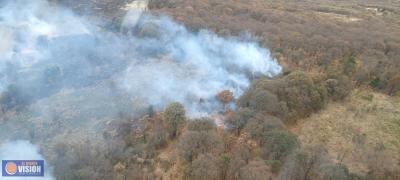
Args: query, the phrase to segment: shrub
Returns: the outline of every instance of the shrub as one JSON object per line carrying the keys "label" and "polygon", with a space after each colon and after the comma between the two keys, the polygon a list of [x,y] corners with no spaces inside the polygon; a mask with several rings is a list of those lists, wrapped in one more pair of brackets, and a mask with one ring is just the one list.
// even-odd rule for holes
{"label": "shrub", "polygon": [[191,163],[186,172],[188,179],[199,180],[215,180],[219,179],[220,172],[217,163],[217,158],[216,158],[211,154],[201,154]]}
{"label": "shrub", "polygon": [[256,110],[257,111],[261,111],[274,115],[278,114],[280,111],[279,100],[277,96],[277,95],[265,90],[260,90],[253,93],[255,94],[251,97],[250,102],[250,106],[251,108]]}
{"label": "shrub", "polygon": [[[251,104],[250,104],[252,100],[254,100],[253,96],[255,96],[258,91],[267,91],[271,94],[275,94],[276,95],[284,85],[285,84],[283,80],[281,79],[276,79],[262,78],[257,80],[252,84],[252,85],[250,89],[243,95],[239,98],[238,103],[240,107],[250,107]],[[254,103],[253,101],[253,105],[254,107]]]}
{"label": "shrub", "polygon": [[323,180],[339,180],[337,179],[344,180],[349,180],[351,177],[350,173],[348,169],[345,165],[333,165],[331,166],[323,167],[324,172],[323,175]]}
{"label": "shrub", "polygon": [[388,82],[389,95],[393,95],[392,96],[396,94],[396,93],[400,91],[400,74],[393,76]]}
{"label": "shrub", "polygon": [[263,139],[264,141],[265,134],[273,130],[280,130],[285,128],[285,127],[281,120],[273,116],[265,116],[261,114],[257,114],[254,118],[250,119],[248,124],[246,125],[245,130],[250,136],[252,138],[258,141],[260,145],[263,144]]}
{"label": "shrub", "polygon": [[343,67],[344,65],[343,70],[344,74],[349,75],[347,76],[351,76],[356,72],[357,64],[355,57],[352,55],[350,55],[344,58]]}
{"label": "shrub", "polygon": [[244,167],[240,168],[240,174],[239,179],[244,180],[262,180],[269,179],[271,178],[271,174],[269,172],[269,168],[264,161],[260,160],[254,160],[245,165]]}
{"label": "shrub", "polygon": [[323,147],[319,146],[313,146],[311,147],[306,147],[302,149],[299,149],[290,154],[286,159],[284,165],[280,174],[281,179],[317,179],[320,175],[320,168],[321,164],[327,162],[327,151]]}
{"label": "shrub", "polygon": [[223,90],[225,91],[222,91],[219,93],[217,95],[218,100],[225,106],[230,103],[234,100],[234,97],[232,92],[228,90]]}
{"label": "shrub", "polygon": [[186,160],[186,161],[191,162],[195,159],[196,159],[199,154],[212,153],[216,153],[220,152],[223,148],[222,147],[222,141],[220,137],[214,132],[196,131],[188,131],[180,137],[178,147],[177,146],[179,154]]}
{"label": "shrub", "polygon": [[250,118],[252,118],[254,115],[254,111],[248,108],[242,108],[236,113],[235,113],[229,117],[228,118],[226,123],[229,130],[235,131],[237,135],[239,135],[241,131],[246,125]]}
{"label": "shrub", "polygon": [[229,161],[229,162],[226,172],[225,179],[240,179],[241,175],[241,173],[240,169],[246,165],[247,163],[242,159],[240,157],[232,156]]}
{"label": "shrub", "polygon": [[169,134],[171,138],[175,138],[177,134],[179,128],[185,121],[185,110],[182,104],[175,102],[176,103],[172,103],[167,106],[164,112],[163,119],[165,123],[168,130]]}
{"label": "shrub", "polygon": [[305,73],[297,71],[299,72],[294,72],[285,77],[286,85],[280,93],[280,99],[286,101],[290,112],[291,111],[294,116],[303,117],[309,115],[311,112],[319,110],[324,107],[325,99],[326,99],[325,94],[321,86],[315,85],[311,77]]}
{"label": "shrub", "polygon": [[335,101],[344,99],[344,98],[350,94],[352,87],[350,79],[347,76],[339,75],[334,78],[328,79],[325,82],[328,93],[328,95],[331,99]]}
{"label": "shrub", "polygon": [[323,108],[327,101],[328,92],[324,84],[320,82],[316,82],[307,74],[300,71],[296,71],[280,79],[261,79],[255,82],[251,87],[239,100],[239,105],[242,107],[247,107],[259,112],[262,112],[279,117],[285,120],[308,116],[310,114]]}
{"label": "shrub", "polygon": [[274,173],[278,173],[280,170],[282,166],[282,161],[278,160],[272,160],[267,162],[269,163],[269,164],[271,168],[271,171]]}
{"label": "shrub", "polygon": [[201,119],[196,119],[188,123],[188,130],[191,131],[210,131],[215,129],[215,124],[213,120],[209,118],[199,118]]}
{"label": "shrub", "polygon": [[247,163],[251,160],[252,156],[252,154],[251,152],[253,148],[252,146],[246,143],[240,142],[242,143],[237,143],[233,148],[233,149],[231,153],[232,155],[243,160]]}
{"label": "shrub", "polygon": [[380,78],[381,77],[374,77],[369,83],[370,86],[376,89],[381,89],[383,86],[383,84]]}
{"label": "shrub", "polygon": [[272,130],[274,131],[267,132],[264,136],[264,141],[265,143],[263,149],[263,156],[265,159],[276,160],[282,160],[290,153],[299,146],[299,143],[296,136],[293,134],[287,131],[281,130]]}

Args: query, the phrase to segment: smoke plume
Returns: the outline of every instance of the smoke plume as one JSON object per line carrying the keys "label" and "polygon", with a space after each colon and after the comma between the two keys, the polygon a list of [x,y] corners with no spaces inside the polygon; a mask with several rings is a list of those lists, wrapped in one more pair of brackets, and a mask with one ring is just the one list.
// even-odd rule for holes
{"label": "smoke plume", "polygon": [[[57,7],[52,7],[45,1],[18,0],[2,2],[0,10],[0,33],[2,38],[0,45],[0,91],[6,91],[11,87],[18,90],[21,95],[21,102],[33,103],[67,89],[89,89],[107,97],[117,91],[123,92],[123,96],[115,97],[121,99],[128,99],[133,102],[133,109],[148,106],[153,106],[160,109],[170,102],[175,101],[183,103],[190,114],[208,113],[219,108],[214,96],[220,91],[230,89],[237,96],[241,95],[248,86],[252,77],[256,75],[273,76],[280,73],[281,69],[276,60],[271,57],[269,50],[259,46],[257,42],[238,38],[223,38],[210,31],[202,30],[195,32],[190,32],[183,26],[164,16],[153,16],[149,14],[143,14],[135,25],[130,24],[129,29],[122,33],[110,32],[96,26],[97,22],[89,22],[83,18],[77,17],[70,11]],[[124,23],[133,18],[131,13]],[[81,98],[91,99],[90,95]],[[80,94],[74,92],[73,97]]]}

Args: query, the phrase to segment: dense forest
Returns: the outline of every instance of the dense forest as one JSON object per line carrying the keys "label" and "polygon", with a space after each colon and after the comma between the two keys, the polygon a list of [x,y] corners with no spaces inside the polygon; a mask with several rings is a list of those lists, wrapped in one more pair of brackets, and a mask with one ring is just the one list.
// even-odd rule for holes
{"label": "dense forest", "polygon": [[[175,46],[157,39],[164,40],[157,27],[169,33],[170,24],[158,19],[162,24],[139,22],[139,26],[123,32],[120,26],[126,13],[120,9],[128,2],[124,0],[109,0],[87,1],[51,0],[49,5],[71,9],[75,13],[90,20],[103,22],[98,26],[111,32],[138,34],[134,42],[143,43],[134,50],[130,49],[131,42],[112,37],[99,47],[103,39],[95,40],[84,37],[85,42],[76,49],[86,49],[86,45],[96,47],[87,51],[99,54],[115,47],[107,46],[110,42],[119,49],[102,56],[84,52],[84,56],[97,59],[90,63],[74,66],[58,61],[40,69],[45,75],[40,77],[40,86],[11,84],[1,91],[0,102],[0,138],[12,140],[24,139],[38,146],[40,152],[50,165],[54,179],[173,179],[248,180],[280,179],[285,180],[400,180],[400,2],[387,0],[310,1],[244,0],[150,0],[146,13],[155,16],[167,16],[188,28],[189,33],[174,26],[171,37],[166,38],[165,42],[175,41],[172,36],[180,34],[202,40],[205,28],[207,32],[204,37],[215,40],[217,36],[229,39],[236,46],[242,40],[256,41],[259,46],[270,50],[272,55],[283,68],[281,73],[261,74],[244,71],[243,76],[248,76],[251,82],[243,92],[232,89],[221,89],[209,99],[198,98],[168,99],[168,103],[159,105],[146,102],[146,98],[136,99],[118,87],[118,82],[113,79],[128,63],[121,60],[132,54],[151,58],[145,59],[158,69],[150,73],[157,75],[166,66],[157,66],[159,61],[171,61],[162,54],[170,49],[153,50],[161,46]],[[165,91],[170,95],[184,94],[199,87],[189,80],[171,90],[162,86],[151,86],[162,90],[145,90],[158,99],[158,92]],[[193,115],[193,106],[189,100],[214,109],[210,112],[207,108],[205,116]],[[222,64],[230,75],[242,76],[235,73],[241,69],[231,64]],[[159,79],[146,74],[138,78],[149,78],[145,84],[158,83]],[[76,71],[79,77],[65,80],[62,85],[56,83],[66,75],[74,76]],[[88,76],[83,67],[95,65]],[[7,65],[7,72],[14,72],[14,65]],[[81,57],[74,49],[69,57]],[[107,58],[116,60],[111,66],[105,62]],[[133,75],[123,82],[137,81]],[[200,84],[207,84],[209,80],[200,79]],[[133,71],[150,71],[147,69],[133,69]],[[187,86],[194,87],[189,90],[180,87]],[[59,42],[76,41],[60,39]],[[186,71],[180,76],[189,76]],[[109,33],[100,34],[108,38]],[[212,66],[210,70],[221,70]],[[136,66],[142,65],[133,60]],[[215,51],[206,51],[214,55]]]}

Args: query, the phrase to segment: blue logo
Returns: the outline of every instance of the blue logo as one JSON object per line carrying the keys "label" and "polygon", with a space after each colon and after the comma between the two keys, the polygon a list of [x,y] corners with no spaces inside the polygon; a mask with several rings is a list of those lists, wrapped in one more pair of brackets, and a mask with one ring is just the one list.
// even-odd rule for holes
{"label": "blue logo", "polygon": [[2,176],[44,176],[44,160],[2,160]]}

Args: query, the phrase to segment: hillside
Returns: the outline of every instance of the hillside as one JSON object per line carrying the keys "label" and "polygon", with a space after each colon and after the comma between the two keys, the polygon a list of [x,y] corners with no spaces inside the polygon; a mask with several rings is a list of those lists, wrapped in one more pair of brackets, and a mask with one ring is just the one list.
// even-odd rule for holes
{"label": "hillside", "polygon": [[389,97],[385,95],[367,90],[355,89],[346,102],[335,103],[331,103],[323,110],[305,119],[299,120],[298,124],[291,127],[291,130],[298,135],[301,142],[305,145],[313,145],[318,144],[327,147],[330,157],[333,161],[345,163],[352,171],[365,174],[369,172],[368,168],[378,168],[383,174],[386,169],[397,168],[400,156],[400,144],[399,131],[400,116],[399,97]]}
{"label": "hillside", "polygon": [[[0,42],[0,148],[0,159],[42,159],[46,162],[44,179],[170,180],[181,179],[210,180],[400,180],[400,2],[392,0],[287,0],[99,0],[82,1],[70,0],[6,0],[0,3],[0,35],[5,38]],[[21,147],[15,154],[8,152],[15,147]]]}

